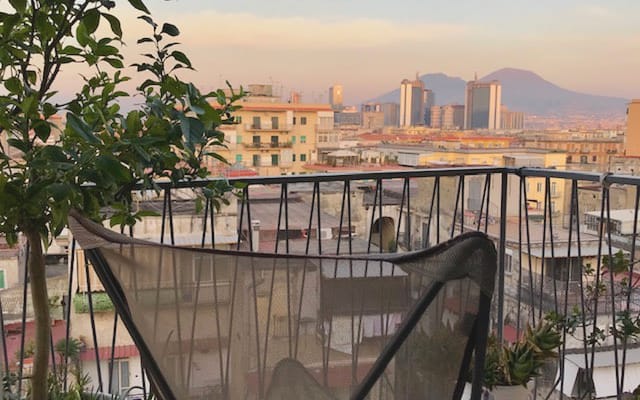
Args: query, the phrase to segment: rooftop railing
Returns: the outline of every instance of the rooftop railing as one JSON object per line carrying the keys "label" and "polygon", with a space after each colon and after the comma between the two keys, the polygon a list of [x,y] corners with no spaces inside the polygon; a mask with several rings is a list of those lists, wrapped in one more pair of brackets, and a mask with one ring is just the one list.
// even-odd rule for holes
{"label": "rooftop railing", "polygon": [[[344,254],[410,251],[435,245],[465,231],[482,230],[494,240],[500,259],[490,327],[499,340],[515,341],[529,325],[535,325],[545,318],[553,318],[562,329],[563,344],[553,365],[548,365],[532,391],[535,398],[607,398],[633,391],[640,382],[633,380],[640,372],[640,291],[636,257],[640,177],[532,168],[475,167],[467,168],[239,178],[245,185],[237,194],[228,196],[229,204],[216,213],[212,202],[206,201],[202,211],[196,212],[196,195],[209,181],[184,182],[176,189],[160,183],[161,193],[138,193],[136,207],[156,212],[128,232],[135,237],[185,246],[303,254]],[[58,372],[67,386],[68,372],[76,361],[90,378],[94,390],[139,398],[150,391],[138,352],[104,295],[102,286],[72,238],[68,240],[68,268],[53,268],[49,283],[52,308],[52,370]],[[17,284],[0,292],[1,323],[4,327],[0,364],[5,374],[12,373],[12,390],[23,393],[28,388],[30,341],[34,333],[25,268],[16,271]],[[221,398],[223,381],[212,375],[202,379],[202,398]],[[295,313],[303,332],[318,330],[322,323]],[[78,340],[78,358],[63,356],[57,348]],[[287,331],[286,320],[273,319],[272,335],[275,339]],[[230,287],[211,281],[220,299],[229,294]],[[611,187],[628,191],[625,199],[611,199]],[[599,212],[596,227],[592,217],[587,227],[585,214]],[[627,226],[626,235],[611,231],[614,226]],[[385,398],[396,398],[392,389],[385,390]],[[628,212],[614,214],[612,204]],[[273,284],[266,298],[275,296]]]}

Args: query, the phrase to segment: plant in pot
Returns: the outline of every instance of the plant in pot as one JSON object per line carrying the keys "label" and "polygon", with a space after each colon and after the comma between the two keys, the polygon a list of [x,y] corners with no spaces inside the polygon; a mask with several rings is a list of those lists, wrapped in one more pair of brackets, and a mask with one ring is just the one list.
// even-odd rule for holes
{"label": "plant in pot", "polygon": [[[168,40],[179,34],[178,28],[168,23],[160,25],[152,20],[143,0],[128,0],[129,4],[142,13],[141,18],[152,27],[153,35],[138,40],[138,44],[154,46],[144,63],[135,64],[137,71],[149,76],[139,87],[141,106],[127,113],[120,109],[121,100],[129,94],[119,88],[130,79],[124,76],[124,57],[121,53],[123,32],[120,20],[113,12],[117,2],[108,0],[51,1],[47,0],[10,0],[0,13],[0,153],[0,233],[13,246],[23,234],[27,241],[27,266],[36,329],[33,368],[29,397],[41,400],[47,399],[48,364],[50,357],[50,318],[44,255],[47,246],[66,226],[68,212],[73,208],[96,220],[106,219],[105,206],[115,210],[110,216],[112,224],[131,225],[144,214],[132,209],[132,190],[136,185],[157,190],[154,180],[165,177],[172,183],[209,176],[203,164],[204,157],[222,158],[209,150],[213,146],[223,146],[224,134],[218,129],[220,125],[235,123],[230,113],[237,108],[232,103],[243,96],[242,92],[228,96],[221,90],[202,94],[193,84],[184,82],[176,75],[179,70],[193,69],[187,56],[175,47],[178,43]],[[87,71],[78,82],[74,99],[58,104],[59,73],[70,64],[82,64]],[[204,189],[202,193],[216,206],[230,187],[222,180]],[[51,120],[66,112],[66,127],[61,131]]]}
{"label": "plant in pot", "polygon": [[488,342],[485,361],[484,379],[483,384],[493,395],[495,400],[506,399],[526,399],[529,392],[527,385],[532,379],[540,375],[541,369],[546,361],[557,356],[556,349],[562,344],[562,337],[555,324],[545,319],[536,328],[528,326],[522,338],[513,343],[499,343],[496,337],[491,335]]}

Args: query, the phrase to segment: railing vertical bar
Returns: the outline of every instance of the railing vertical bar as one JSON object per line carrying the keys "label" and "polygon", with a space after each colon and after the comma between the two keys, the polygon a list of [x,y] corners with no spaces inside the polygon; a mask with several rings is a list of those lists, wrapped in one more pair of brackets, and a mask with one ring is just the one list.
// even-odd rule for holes
{"label": "railing vertical bar", "polygon": [[546,201],[546,194],[547,192],[545,183],[545,193],[543,209],[543,222],[542,237],[541,260],[540,285],[539,292],[539,303],[538,316],[540,321],[542,321],[543,310],[544,306],[543,301],[544,303],[544,280],[546,265],[546,249],[547,241],[546,243],[547,226],[548,222],[547,215],[549,211],[549,208]]}
{"label": "railing vertical bar", "polygon": [[503,339],[504,323],[504,288],[505,278],[504,280],[505,262],[506,234],[507,214],[508,176],[506,172],[503,172],[501,176],[501,198],[500,221],[500,233],[498,255],[499,255],[498,264],[498,302],[497,315],[498,321],[497,338],[499,343],[501,343]]}
{"label": "railing vertical bar", "polygon": [[115,356],[116,334],[118,318],[118,313],[114,311],[114,318],[113,331],[111,345],[111,349],[108,368],[108,393],[112,393],[113,373],[114,364]]}
{"label": "railing vertical bar", "polygon": [[[461,189],[463,185],[464,178],[463,176],[459,176],[458,178],[458,182],[456,195],[456,199],[453,211],[452,223],[451,228],[450,238],[453,238],[455,234],[455,230],[457,217],[458,207],[460,200],[461,193]],[[461,226],[462,225],[464,225],[464,221],[463,223],[464,218],[462,218]]]}
{"label": "railing vertical bar", "polygon": [[[603,179],[603,185],[607,185],[606,198],[606,221],[607,247],[609,260],[608,267],[608,271],[610,287],[611,303],[611,316],[613,335],[613,347],[615,367],[615,371],[617,394],[617,399],[621,399],[623,389],[620,385],[620,369],[618,350],[618,329],[616,317],[616,312],[615,301],[616,297],[613,271],[614,267],[613,262],[614,262],[612,248],[611,218],[610,201],[610,192],[606,179]],[[634,220],[634,225],[637,225],[637,221]]]}
{"label": "railing vertical bar", "polygon": [[526,204],[523,204],[523,193],[525,189],[524,181],[525,177],[519,175],[519,185],[518,216],[518,281],[516,311],[516,337],[519,338],[520,334],[522,294],[523,287],[522,286],[523,279],[522,278],[523,266],[522,259],[523,253],[522,244],[523,234],[522,236],[523,224],[522,211],[524,206],[526,209]]}
{"label": "railing vertical bar", "polygon": [[406,178],[407,186],[407,209],[405,227],[405,234],[407,238],[407,246],[409,251],[413,250],[412,234],[411,217],[411,201],[410,203],[411,193],[410,189],[411,185],[411,182],[409,178]]}
{"label": "railing vertical bar", "polygon": [[[633,231],[631,241],[630,261],[626,299],[626,311],[630,311],[631,295],[633,287],[633,283],[634,267],[636,262],[635,257],[635,253],[637,234],[637,222],[633,225]],[[624,339],[622,357],[621,380],[620,386],[624,388],[625,371],[626,367],[627,345],[627,341],[626,337]],[[633,221],[638,221],[640,202],[640,187],[636,186],[635,200],[634,205],[634,217]]]}
{"label": "railing vertical bar", "polygon": [[[251,262],[251,269],[252,289],[254,313],[254,318],[256,341],[256,356],[258,379],[258,394],[261,399],[264,395],[264,376],[262,373],[262,362],[260,354],[260,334],[258,308],[257,283],[255,263],[253,259]],[[251,204],[249,192],[247,189],[246,194],[247,224],[249,235],[249,248],[251,252],[260,250],[254,247],[252,229]]]}
{"label": "railing vertical bar", "polygon": [[[71,242],[70,251],[71,253],[69,259],[69,272],[67,292],[67,300],[65,306],[65,317],[66,321],[65,334],[65,348],[69,349],[70,329],[71,321],[70,314],[71,316],[72,291],[74,271],[76,260],[76,241],[74,237]],[[68,358],[65,356],[63,374],[63,389],[66,393],[68,382],[67,383],[68,362]],[[0,325],[4,326],[4,322],[0,321]],[[3,342],[4,340],[4,334],[3,336]]]}
{"label": "railing vertical bar", "polygon": [[522,177],[522,189],[524,206],[525,216],[524,218],[525,222],[526,235],[527,243],[527,254],[529,278],[529,287],[531,310],[530,312],[531,314],[532,323],[535,327],[536,323],[535,302],[534,292],[533,269],[531,253],[531,236],[529,218],[528,205],[528,201],[526,181],[526,176],[521,175]]}
{"label": "railing vertical bar", "polygon": [[[291,285],[291,275],[289,262],[287,262],[286,274],[287,280],[286,286],[287,296],[287,323],[288,345],[288,354],[290,358],[293,357],[293,340],[292,336],[293,332],[291,310],[292,312]],[[289,241],[289,216],[288,211],[289,207],[288,202],[288,186],[286,182],[282,184],[284,191],[284,203],[285,225],[285,248],[286,254],[290,254]]]}
{"label": "railing vertical bar", "polygon": [[208,219],[209,207],[210,203],[207,199],[207,201],[205,201],[205,205],[204,214],[202,219],[202,223],[203,229],[202,227],[201,244],[201,248],[204,248],[205,246],[208,227],[207,225],[208,223]]}
{"label": "railing vertical bar", "polygon": [[4,325],[5,327],[4,321],[2,300],[0,296],[0,326],[3,330],[2,341],[3,363],[4,363],[3,373],[0,377],[1,379],[9,374],[9,364],[7,351],[6,336],[4,333]]}
{"label": "railing vertical bar", "polygon": [[[266,369],[268,349],[270,328],[271,328],[271,315],[275,282],[277,258],[272,259],[271,277],[269,294],[266,317],[266,324],[264,337],[263,364],[263,376],[266,376]],[[274,253],[278,254],[279,241],[280,239],[279,234],[282,223],[285,192],[285,187],[281,184],[281,189],[277,220],[276,229],[276,235],[274,247]],[[288,263],[287,264],[286,275],[287,297],[289,297],[289,281],[290,277]]]}
{"label": "railing vertical bar", "polygon": [[95,316],[93,306],[91,282],[89,271],[89,262],[85,257],[85,272],[87,288],[87,292],[89,309],[91,325],[92,337],[93,337],[94,351],[96,359],[96,364],[98,379],[98,390],[101,391],[103,390],[103,381],[101,372],[100,361],[99,347],[97,338],[97,334],[95,320]]}
{"label": "railing vertical bar", "polygon": [[[577,196],[573,196],[578,192],[573,189],[577,187],[577,182],[571,179],[570,209],[569,212],[569,224],[567,258],[569,265],[567,269],[567,273],[564,290],[564,304],[562,316],[566,319],[568,314],[569,292],[569,283],[571,271],[573,264],[571,256],[572,256],[573,235],[574,223],[574,217],[577,200],[578,202]],[[560,393],[564,393],[564,381],[565,359],[564,354],[566,354],[566,339],[567,333],[566,329],[563,329],[562,334],[562,342],[561,346],[562,350],[559,355],[559,359]]]}
{"label": "railing vertical bar", "polygon": [[[597,324],[600,293],[600,282],[602,262],[602,249],[604,237],[604,219],[608,187],[602,178],[601,185],[601,195],[602,195],[600,211],[600,218],[598,230],[598,245],[597,254],[596,271],[595,292],[596,294],[593,314],[594,322],[592,334],[595,338],[596,329],[598,329]],[[591,345],[591,352],[589,381],[593,381],[593,375],[595,359],[595,339]]]}
{"label": "railing vertical bar", "polygon": [[[232,347],[233,339],[232,341],[233,326],[234,318],[238,276],[239,262],[237,257],[236,259],[232,281],[233,281],[231,293],[231,302],[229,316],[229,325],[227,339],[228,337],[227,355],[225,365],[223,389],[222,389],[224,398],[229,400],[229,384],[230,374],[229,372]],[[240,250],[242,234],[242,228],[244,217],[245,204],[247,203],[247,195],[249,188],[248,184],[243,190],[240,208],[240,212],[237,237],[236,250]],[[251,236],[251,232],[249,228],[248,233],[249,239]]]}
{"label": "railing vertical bar", "polygon": [[[550,245],[551,259],[552,263],[551,268],[553,268],[552,276],[554,301],[554,310],[557,315],[558,312],[558,304],[557,281],[555,278],[556,261],[555,254],[555,241],[553,227],[553,215],[554,209],[553,204],[551,200],[551,187],[550,178],[546,176],[545,181],[546,198],[548,203],[549,214],[549,223]],[[570,248],[570,244],[568,247]]]}

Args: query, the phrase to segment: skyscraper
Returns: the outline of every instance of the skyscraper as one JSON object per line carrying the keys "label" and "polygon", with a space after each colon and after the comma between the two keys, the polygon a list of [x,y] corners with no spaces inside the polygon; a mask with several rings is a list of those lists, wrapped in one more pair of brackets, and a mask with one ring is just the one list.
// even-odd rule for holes
{"label": "skyscraper", "polygon": [[400,93],[400,127],[406,127],[420,125],[424,124],[425,107],[424,102],[425,102],[424,83],[419,78],[418,74],[416,74],[416,80],[412,81],[405,79],[401,82]]}
{"label": "skyscraper", "polygon": [[429,89],[424,89],[423,96],[423,107],[425,111],[424,114],[424,126],[431,126],[431,109],[435,104],[435,95],[433,91]]}
{"label": "skyscraper", "polygon": [[483,82],[475,80],[467,83],[465,99],[465,106],[464,129],[484,129],[495,130],[500,128],[501,85],[499,81]]}
{"label": "skyscraper", "polygon": [[334,110],[341,110],[343,107],[343,89],[342,85],[334,85],[329,88],[329,102]]}

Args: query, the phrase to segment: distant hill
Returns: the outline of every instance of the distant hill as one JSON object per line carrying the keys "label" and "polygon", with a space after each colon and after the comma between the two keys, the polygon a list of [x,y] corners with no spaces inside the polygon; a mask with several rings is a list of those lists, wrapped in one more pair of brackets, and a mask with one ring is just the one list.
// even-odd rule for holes
{"label": "distant hill", "polygon": [[[581,93],[562,88],[548,81],[531,71],[512,68],[503,68],[479,79],[482,81],[499,80],[502,86],[502,103],[514,111],[522,111],[531,114],[551,116],[552,115],[624,115],[628,99],[615,97],[601,96]],[[434,91],[436,101],[438,105],[453,103],[464,104],[464,94],[466,82],[459,78],[439,73],[424,75],[420,77],[425,83],[425,87]],[[373,99],[372,101],[399,102],[399,88]]]}
{"label": "distant hill", "polygon": [[[435,98],[436,104],[442,105],[455,103],[460,104],[464,104],[464,97],[466,81],[458,77],[450,77],[443,73],[424,74],[420,78],[425,84],[425,88],[432,90],[435,94]],[[398,80],[398,88],[377,97],[371,100],[373,102],[392,102],[399,103],[400,95],[400,80]]]}

